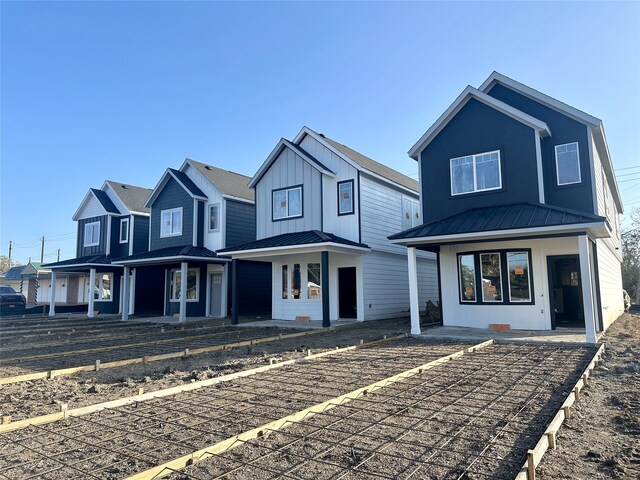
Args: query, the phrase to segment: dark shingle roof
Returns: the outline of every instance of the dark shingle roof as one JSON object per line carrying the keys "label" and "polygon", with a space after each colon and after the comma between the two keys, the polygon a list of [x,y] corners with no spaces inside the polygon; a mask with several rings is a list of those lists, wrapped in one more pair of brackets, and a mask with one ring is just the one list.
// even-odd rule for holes
{"label": "dark shingle roof", "polygon": [[91,188],[92,192],[107,212],[108,213],[119,214],[121,213],[112,201],[108,196],[107,193],[99,189]]}
{"label": "dark shingle roof", "polygon": [[149,213],[149,209],[145,207],[145,204],[152,191],[152,189],[145,188],[108,180],[106,182],[113,190],[129,211],[145,213]]}
{"label": "dark shingle roof", "polygon": [[459,234],[542,227],[557,226],[586,223],[604,222],[604,217],[597,216],[590,214],[541,204],[527,203],[516,204],[472,209],[449,217],[426,224],[389,236],[388,239],[406,239]]}
{"label": "dark shingle roof", "polygon": [[191,164],[211,182],[222,194],[247,200],[254,201],[255,197],[253,189],[249,188],[248,184],[250,177],[196,161],[191,159],[186,160]]}
{"label": "dark shingle roof", "polygon": [[149,260],[173,257],[197,257],[205,259],[210,258],[217,258],[218,256],[215,252],[203,247],[188,246],[181,246],[169,247],[150,251],[119,258],[114,260],[114,263],[125,262],[140,260]]}
{"label": "dark shingle roof", "polygon": [[4,273],[4,277],[2,277],[6,280],[18,280],[21,278],[22,270],[24,269],[25,265],[20,265],[22,266],[16,266],[12,267]]}
{"label": "dark shingle roof", "polygon": [[170,168],[168,169],[188,191],[191,195],[201,197],[206,197],[205,193],[198,187],[195,184],[185,173],[174,169]]}
{"label": "dark shingle roof", "polygon": [[416,192],[419,192],[419,182],[391,168],[363,155],[347,146],[340,143],[320,133],[315,132],[334,148],[365,169],[371,172]]}
{"label": "dark shingle roof", "polygon": [[370,248],[365,244],[356,242],[328,233],[316,230],[308,231],[283,234],[258,240],[241,245],[219,250],[219,254],[229,251],[249,250],[288,246],[298,246],[311,244],[332,243],[365,248]]}
{"label": "dark shingle roof", "polygon": [[107,255],[101,254],[92,255],[70,259],[51,263],[43,264],[42,267],[51,268],[79,265],[93,264],[100,265],[107,265],[111,264],[111,257]]}

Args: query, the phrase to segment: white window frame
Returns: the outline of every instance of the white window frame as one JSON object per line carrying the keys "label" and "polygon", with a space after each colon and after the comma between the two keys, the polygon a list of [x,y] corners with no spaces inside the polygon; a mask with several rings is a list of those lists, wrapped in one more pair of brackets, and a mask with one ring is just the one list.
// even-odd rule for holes
{"label": "white window frame", "polygon": [[[92,222],[84,224],[84,239],[83,246],[86,247],[98,246],[100,243],[100,222],[98,221],[96,222]],[[91,241],[92,242],[88,243],[89,236],[87,234],[89,227],[91,234]],[[96,233],[94,238],[93,232],[95,228]]]}
{"label": "white window frame", "polygon": [[[128,243],[129,239],[129,227],[130,223],[129,218],[124,218],[120,220],[120,222],[119,243],[121,244]],[[123,241],[123,232],[125,232],[125,238]],[[126,224],[126,228],[124,228],[125,223]]]}
{"label": "white window frame", "polygon": [[[95,277],[95,281],[98,285],[93,286],[94,289],[92,293],[94,295],[94,302],[112,302],[114,295],[114,273],[103,273],[97,272]],[[103,298],[104,284],[104,276],[108,276],[110,280],[110,291],[111,293],[110,298]],[[98,294],[98,298],[95,297],[96,292]]]}
{"label": "white window frame", "polygon": [[[211,232],[219,232],[220,230],[220,225],[221,207],[220,203],[213,203],[208,205],[208,214],[207,219],[208,231]],[[213,207],[217,207],[218,212],[217,213],[217,228],[213,229],[211,229],[211,210]]]}
{"label": "white window frame", "polygon": [[[175,298],[176,273],[181,274],[181,269],[172,269],[170,273],[170,302],[177,303],[175,302],[180,302],[180,298]],[[196,299],[186,299],[186,302],[199,302],[200,269],[198,268],[189,268],[187,271],[187,277],[189,276],[189,272],[196,271]]]}
{"label": "white window frame", "polygon": [[[302,218],[304,215],[304,207],[303,202],[304,202],[302,185],[298,185],[296,186],[272,190],[272,221],[277,221],[289,219]],[[274,201],[274,195],[280,192],[285,192],[286,198],[286,209],[287,211],[285,216],[277,217],[275,216]],[[294,191],[299,189],[300,195],[300,214],[291,215],[289,212],[290,203],[289,196],[290,192]]]}
{"label": "white window frame", "polygon": [[[474,193],[494,190],[498,190],[502,188],[501,163],[501,156],[499,150],[493,150],[495,151],[490,151],[467,155],[450,159],[450,191],[452,196],[456,196],[470,194]],[[499,185],[496,187],[478,189],[477,185],[476,162],[476,158],[485,155],[492,154],[496,153],[498,157],[498,175]],[[472,157],[473,175],[474,190],[466,192],[454,193],[453,161],[466,158],[468,157]]]}
{"label": "white window frame", "polygon": [[[579,142],[570,142],[564,144],[556,145],[554,148],[555,157],[556,177],[557,185],[560,186],[568,185],[577,184],[582,182],[581,177],[581,171],[579,149]],[[577,163],[578,173],[578,180],[572,182],[560,183],[558,164],[558,147],[564,147],[568,145],[573,145],[574,143],[576,146]]]}
{"label": "white window frame", "polygon": [[[179,207],[177,208],[161,210],[160,217],[160,237],[162,238],[179,236],[182,235],[182,229],[184,221],[183,208]],[[171,224],[170,228],[171,232],[163,235],[164,214],[171,214]],[[173,232],[173,213],[176,213],[179,212],[181,217],[180,228],[180,232]]]}

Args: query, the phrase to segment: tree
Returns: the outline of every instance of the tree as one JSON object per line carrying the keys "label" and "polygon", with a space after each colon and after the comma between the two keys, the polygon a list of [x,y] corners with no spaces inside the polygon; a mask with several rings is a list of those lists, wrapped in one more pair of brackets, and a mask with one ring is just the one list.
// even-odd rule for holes
{"label": "tree", "polygon": [[640,303],[640,208],[634,208],[631,213],[631,220],[629,228],[622,232],[622,251],[623,255],[622,274],[623,287],[635,301],[636,304]]}
{"label": "tree", "polygon": [[10,269],[11,267],[19,265],[18,263],[12,260],[10,261],[8,256],[4,255],[0,255],[0,272],[3,273]]}

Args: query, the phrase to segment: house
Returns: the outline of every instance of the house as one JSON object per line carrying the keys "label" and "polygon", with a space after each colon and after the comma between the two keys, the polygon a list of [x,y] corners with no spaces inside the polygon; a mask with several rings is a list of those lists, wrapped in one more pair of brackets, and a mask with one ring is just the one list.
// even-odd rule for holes
{"label": "house", "polygon": [[[123,267],[112,263],[112,259],[142,252],[148,250],[149,210],[143,205],[152,190],[115,181],[105,181],[100,189],[90,188],[73,216],[78,228],[76,252],[75,258],[42,265],[51,271],[50,292],[48,296],[50,306],[49,315],[54,317],[56,301],[59,297],[57,290],[63,286],[58,280],[58,276],[65,276],[69,278],[66,288],[67,303],[87,303],[89,317],[93,317],[95,312],[117,314],[122,310],[121,292],[124,281],[122,277]],[[136,307],[140,311],[146,311],[147,297],[141,288],[139,298],[131,297],[128,311],[132,313]],[[142,284],[146,284],[147,278],[138,278]]]}
{"label": "house", "polygon": [[[27,305],[35,305],[46,300],[50,283],[51,271],[42,268],[41,262],[36,262],[30,261],[25,265],[16,266],[12,267],[0,276],[3,285],[11,286],[15,291],[24,295],[27,300]],[[57,300],[59,303],[67,303],[66,291],[64,290]],[[65,285],[65,279],[59,279],[59,283]]]}
{"label": "house", "polygon": [[[398,316],[409,311],[406,251],[404,247],[390,243],[386,237],[396,231],[419,224],[420,214],[418,182],[357,152],[346,146],[304,126],[292,141],[281,139],[248,184],[255,191],[257,240],[218,251],[233,258],[234,262],[247,259],[272,263],[272,318],[284,320],[322,320],[324,327],[339,319],[369,320]],[[427,299],[437,299],[435,257],[431,252],[421,252],[417,257],[417,271],[421,280],[420,303],[426,305]]]}
{"label": "house", "polygon": [[[147,245],[145,251],[124,256],[112,262],[124,270],[125,281],[135,271],[149,279],[145,284],[152,312],[161,315],[177,315],[180,321],[185,321],[186,317],[201,316],[226,317],[231,307],[230,297],[231,259],[217,254],[220,249],[255,240],[255,208],[253,191],[247,187],[249,177],[187,158],[179,169],[168,168],[146,200],[145,205],[151,215],[146,239]],[[235,307],[235,315],[251,315],[269,312],[270,266],[252,262],[242,262],[234,266],[240,282],[238,295],[245,301]],[[137,296],[137,286],[130,291]],[[123,311],[123,319],[129,318],[127,312]]]}
{"label": "house", "polygon": [[596,342],[596,332],[603,331],[623,312],[619,216],[622,206],[602,121],[494,71],[479,89],[468,86],[408,152],[418,162],[423,216],[422,224],[389,237],[393,244],[407,246],[412,298],[412,333],[419,333],[417,290],[421,283],[413,268],[417,251],[425,250],[437,253],[443,325],[488,328],[491,324],[504,323],[515,329],[551,330],[560,327],[584,327],[588,342]]}

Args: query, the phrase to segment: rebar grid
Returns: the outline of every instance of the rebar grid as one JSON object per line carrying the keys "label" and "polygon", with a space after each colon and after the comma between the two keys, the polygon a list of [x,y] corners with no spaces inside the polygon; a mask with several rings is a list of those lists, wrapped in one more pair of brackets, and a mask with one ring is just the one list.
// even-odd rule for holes
{"label": "rebar grid", "polygon": [[[485,478],[510,478],[520,469],[527,449],[535,444],[550,415],[544,415],[543,407],[532,404],[543,396],[554,397],[554,391],[578,377],[592,350],[561,347],[518,346],[506,353],[501,346],[478,352],[404,380],[371,394],[297,422],[262,439],[244,441],[245,447],[217,455],[178,474],[177,478],[307,478],[320,479],[363,478],[466,478],[470,475]],[[483,404],[476,407],[476,412],[466,412],[460,422],[442,421],[443,416],[472,396]],[[534,410],[520,431],[506,428],[527,409]],[[444,374],[456,378],[455,382],[444,383],[432,382]],[[554,413],[566,395],[555,395]],[[510,442],[497,440],[508,431],[514,437]],[[493,447],[502,447],[508,455],[491,454]],[[481,356],[499,357],[479,365]],[[466,436],[462,433],[473,428],[473,434]],[[559,370],[566,364],[572,366],[570,370]],[[507,394],[513,399],[503,402]],[[533,375],[541,379],[537,382],[532,380]],[[340,461],[329,461],[337,456]],[[498,413],[486,415],[491,410]],[[313,448],[309,444],[323,446]]]}
{"label": "rebar grid", "polygon": [[[438,346],[419,343],[414,340],[402,340],[384,345],[346,352],[236,380],[169,397],[156,399],[36,428],[29,428],[0,435],[0,446],[14,445],[23,449],[0,454],[0,475],[13,478],[45,477],[49,475],[60,479],[78,469],[99,476],[105,472],[118,470],[124,463],[127,470],[147,468],[163,461],[232,436],[270,421],[274,420],[381,379],[458,350],[465,345],[447,344]],[[41,468],[44,459],[47,463]]]}

